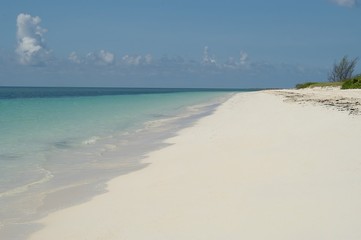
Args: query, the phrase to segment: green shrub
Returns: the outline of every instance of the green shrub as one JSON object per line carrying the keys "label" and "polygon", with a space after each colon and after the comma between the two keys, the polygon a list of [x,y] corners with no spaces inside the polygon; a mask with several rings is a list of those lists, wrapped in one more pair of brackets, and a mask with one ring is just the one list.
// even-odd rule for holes
{"label": "green shrub", "polygon": [[317,87],[339,87],[344,83],[342,82],[307,82],[305,83],[296,85],[296,89],[310,88]]}
{"label": "green shrub", "polygon": [[361,89],[361,76],[359,76],[361,75],[357,76],[353,78],[346,80],[343,84],[341,88],[342,89]]}
{"label": "green shrub", "polygon": [[316,84],[316,82],[305,82],[307,83],[298,84],[296,85],[296,89],[300,89],[307,88],[314,84]]}
{"label": "green shrub", "polygon": [[311,88],[314,87],[342,87],[340,86],[344,83],[342,82],[319,82],[317,83],[316,83],[310,86]]}

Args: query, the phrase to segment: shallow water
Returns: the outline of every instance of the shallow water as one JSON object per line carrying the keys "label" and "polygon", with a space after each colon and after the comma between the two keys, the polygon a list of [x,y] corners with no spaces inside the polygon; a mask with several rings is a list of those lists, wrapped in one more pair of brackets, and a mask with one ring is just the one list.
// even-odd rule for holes
{"label": "shallow water", "polygon": [[78,97],[76,89],[8,88],[0,88],[0,236],[14,236],[20,230],[24,233],[33,229],[32,221],[52,211],[78,203],[104,191],[104,183],[113,177],[145,167],[140,161],[147,152],[164,146],[163,140],[202,116],[209,114],[216,106],[228,98],[232,92],[222,91],[207,91],[189,92],[181,89],[176,91],[133,89],[119,89],[118,96],[116,89],[78,89]]}

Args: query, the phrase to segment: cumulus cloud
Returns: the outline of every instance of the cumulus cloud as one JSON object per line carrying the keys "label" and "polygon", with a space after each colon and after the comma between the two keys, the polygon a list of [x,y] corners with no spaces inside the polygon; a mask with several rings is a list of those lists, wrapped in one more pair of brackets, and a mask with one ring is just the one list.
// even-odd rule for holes
{"label": "cumulus cloud", "polygon": [[153,60],[153,58],[150,54],[146,54],[148,55],[145,55],[144,59],[146,64],[151,64]]}
{"label": "cumulus cloud", "polygon": [[141,66],[153,64],[154,62],[153,56],[149,54],[143,55],[145,56],[139,55],[133,55],[127,54],[118,60],[116,58],[115,54],[111,52],[105,50],[101,50],[97,52],[90,52],[84,56],[80,56],[75,52],[71,52],[68,57],[68,60],[72,63],[90,65],[109,66],[107,65],[122,66]]}
{"label": "cumulus cloud", "polygon": [[248,54],[242,51],[240,53],[240,59],[239,57],[240,63],[240,65],[245,65],[247,63],[248,59]]}
{"label": "cumulus cloud", "polygon": [[124,55],[122,58],[122,59],[121,63],[127,65],[140,66],[138,65],[151,64],[153,61],[152,55],[148,54],[144,56],[138,55]]}
{"label": "cumulus cloud", "polygon": [[110,65],[114,63],[115,61],[115,54],[112,53],[104,50],[100,50],[99,52],[91,52],[86,55],[86,62],[91,64],[104,65]]}
{"label": "cumulus cloud", "polygon": [[136,66],[140,64],[142,59],[142,56],[138,55],[133,56],[129,55],[126,55],[122,57],[122,63],[129,65],[136,65]]}
{"label": "cumulus cloud", "polygon": [[115,55],[113,53],[105,51],[106,50],[101,50],[98,54],[99,59],[103,62],[107,64],[111,64],[113,63],[115,59]]}
{"label": "cumulus cloud", "polygon": [[225,67],[232,68],[241,68],[248,67],[250,65],[249,58],[248,54],[245,52],[241,51],[238,59],[233,57],[229,57],[228,61],[224,64]]}
{"label": "cumulus cloud", "polygon": [[16,53],[18,54],[20,63],[24,65],[40,65],[45,63],[49,60],[50,52],[47,48],[45,43],[44,34],[47,30],[40,26],[41,21],[40,17],[36,16],[34,17],[28,14],[21,13],[17,17],[17,44]]}
{"label": "cumulus cloud", "polygon": [[69,60],[70,61],[74,63],[80,64],[82,62],[78,55],[77,56],[76,52],[71,52],[73,53],[70,53],[68,58]]}
{"label": "cumulus cloud", "polygon": [[203,64],[216,64],[216,60],[214,56],[212,54],[212,57],[209,53],[209,49],[208,46],[205,46],[204,49],[202,61]]}
{"label": "cumulus cloud", "polygon": [[357,4],[357,0],[330,0],[334,3],[340,6],[347,7],[355,7]]}

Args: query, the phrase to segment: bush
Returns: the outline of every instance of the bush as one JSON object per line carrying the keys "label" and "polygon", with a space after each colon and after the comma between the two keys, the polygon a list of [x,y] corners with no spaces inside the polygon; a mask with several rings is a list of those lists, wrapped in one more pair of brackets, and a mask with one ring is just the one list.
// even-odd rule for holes
{"label": "bush", "polygon": [[300,89],[307,88],[314,84],[316,84],[316,82],[305,82],[307,83],[298,84],[296,85],[296,89]]}
{"label": "bush", "polygon": [[351,79],[346,80],[343,84],[341,88],[342,89],[361,89],[361,77],[360,75],[356,77]]}
{"label": "bush", "polygon": [[317,87],[342,87],[340,86],[344,83],[342,82],[307,82],[305,83],[296,85],[296,89],[310,88]]}

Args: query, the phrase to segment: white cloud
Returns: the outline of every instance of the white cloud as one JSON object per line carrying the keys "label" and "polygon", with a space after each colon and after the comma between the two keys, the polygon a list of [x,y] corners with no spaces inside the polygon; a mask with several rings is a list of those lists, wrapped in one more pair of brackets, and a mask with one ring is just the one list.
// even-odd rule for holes
{"label": "white cloud", "polygon": [[122,61],[121,62],[126,65],[130,65],[137,66],[147,64],[151,64],[153,61],[153,57],[149,54],[148,54],[144,56],[138,55],[126,55],[122,57]]}
{"label": "white cloud", "polygon": [[44,64],[49,58],[50,54],[50,50],[47,49],[43,36],[46,31],[47,30],[41,27],[40,26],[41,19],[38,16],[34,17],[28,14],[21,13],[17,17],[17,45],[16,52],[19,57],[20,63],[26,65],[37,65]]}
{"label": "white cloud", "polygon": [[357,5],[357,0],[330,0],[333,2],[338,5],[346,7],[353,7]]}
{"label": "white cloud", "polygon": [[81,60],[76,53],[77,52],[73,52],[71,53],[70,53],[68,58],[71,62],[79,64],[82,62]]}
{"label": "white cloud", "polygon": [[91,52],[86,55],[86,59],[87,63],[101,65],[109,65],[114,63],[115,61],[115,54],[112,53],[104,50],[100,50],[99,52]]}
{"label": "white cloud", "polygon": [[106,50],[101,50],[98,55],[100,60],[107,64],[111,64],[113,63],[115,59],[115,55],[113,53],[105,51]]}
{"label": "white cloud", "polygon": [[124,63],[128,65],[139,65],[141,63],[142,57],[143,56],[138,55],[134,56],[126,55],[122,57],[122,63]]}
{"label": "white cloud", "polygon": [[245,65],[247,63],[248,59],[248,54],[242,51],[240,53],[240,65]]}
{"label": "white cloud", "polygon": [[148,54],[143,56],[141,55],[124,55],[121,59],[117,61],[114,53],[105,50],[101,50],[97,52],[90,52],[83,57],[78,55],[76,52],[71,52],[68,57],[68,60],[73,63],[80,64],[98,65],[102,66],[113,65],[118,66],[122,65],[127,66],[138,66],[149,65],[154,62],[152,55]]}
{"label": "white cloud", "polygon": [[208,46],[205,46],[204,49],[202,61],[203,64],[216,64],[216,60],[214,56],[212,55],[211,57],[209,54],[209,50]]}
{"label": "white cloud", "polygon": [[150,54],[146,54],[148,55],[145,55],[144,60],[145,58],[145,63],[147,64],[151,64],[153,60],[152,56]]}
{"label": "white cloud", "polygon": [[248,54],[242,51],[241,51],[238,59],[232,58],[234,57],[229,57],[228,61],[224,64],[225,67],[232,68],[240,68],[249,67],[250,63]]}

